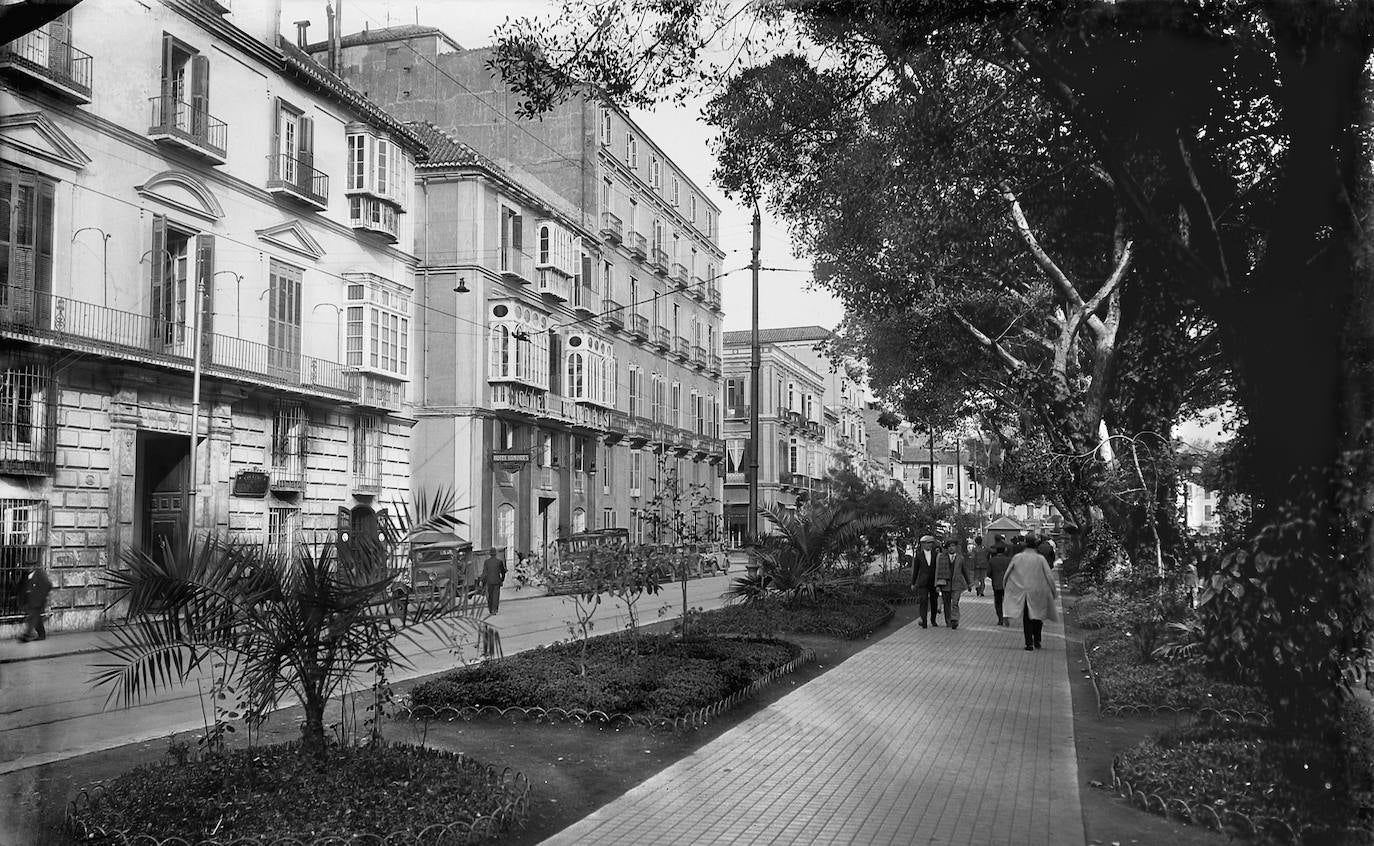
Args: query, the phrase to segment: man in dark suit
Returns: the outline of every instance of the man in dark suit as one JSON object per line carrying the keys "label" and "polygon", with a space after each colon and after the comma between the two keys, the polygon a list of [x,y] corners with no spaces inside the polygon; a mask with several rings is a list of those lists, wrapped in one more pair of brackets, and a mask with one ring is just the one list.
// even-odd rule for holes
{"label": "man in dark suit", "polygon": [[483,584],[485,589],[489,613],[494,615],[498,612],[501,587],[507,572],[507,568],[503,560],[497,557],[497,551],[494,547],[488,550],[488,555],[483,564]]}
{"label": "man in dark suit", "polygon": [[938,625],[936,618],[939,594],[934,585],[935,566],[935,537],[927,534],[920,538],[919,547],[912,556],[913,572],[912,588],[917,596],[919,624],[923,628],[927,628],[927,614],[932,625]]}

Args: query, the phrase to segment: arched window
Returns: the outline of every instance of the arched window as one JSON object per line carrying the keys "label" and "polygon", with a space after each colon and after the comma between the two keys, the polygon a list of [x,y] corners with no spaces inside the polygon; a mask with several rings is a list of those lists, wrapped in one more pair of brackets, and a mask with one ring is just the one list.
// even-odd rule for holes
{"label": "arched window", "polygon": [[542,224],[539,228],[539,233],[538,260],[540,264],[548,264],[550,261],[550,227]]}
{"label": "arched window", "polygon": [[586,393],[585,370],[586,363],[584,354],[580,352],[569,353],[567,361],[567,395],[573,398],[588,398]]}
{"label": "arched window", "polygon": [[586,530],[586,517],[585,512],[582,508],[578,508],[573,511],[572,518],[572,529],[574,533],[579,533]]}
{"label": "arched window", "polygon": [[512,376],[511,361],[512,346],[513,340],[510,330],[506,325],[498,325],[491,328],[491,376],[497,378]]}
{"label": "arched window", "polygon": [[515,507],[508,503],[504,503],[497,507],[496,516],[495,534],[496,540],[494,544],[498,547],[504,547],[503,553],[508,563],[514,560],[515,546]]}

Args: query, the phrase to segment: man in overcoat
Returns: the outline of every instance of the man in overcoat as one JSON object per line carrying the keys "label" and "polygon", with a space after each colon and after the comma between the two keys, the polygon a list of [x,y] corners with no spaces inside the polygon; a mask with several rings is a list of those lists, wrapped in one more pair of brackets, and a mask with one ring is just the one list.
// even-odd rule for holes
{"label": "man in overcoat", "polygon": [[936,557],[935,538],[928,534],[922,536],[919,541],[919,546],[912,556],[913,572],[912,588],[917,596],[919,625],[923,628],[927,628],[927,615],[931,625],[938,625],[936,618],[939,596],[934,585],[934,577]]}
{"label": "man in overcoat", "polygon": [[27,575],[21,587],[21,603],[25,611],[25,629],[18,639],[22,642],[46,639],[44,618],[48,597],[52,587],[52,583],[42,564],[38,564]]}
{"label": "man in overcoat", "polygon": [[950,629],[957,629],[960,617],[959,602],[961,595],[969,589],[971,580],[968,568],[968,560],[962,549],[962,542],[955,539],[946,542],[945,552],[936,556],[935,584],[942,597],[946,622]]}
{"label": "man in overcoat", "polygon": [[497,557],[497,548],[490,548],[487,557],[483,562],[482,580],[485,590],[489,613],[494,615],[498,613],[501,587],[507,572],[506,562]]}
{"label": "man in overcoat", "polygon": [[990,551],[984,544],[984,537],[980,534],[975,537],[973,550],[971,556],[970,570],[976,595],[980,597],[984,595],[984,582],[988,575],[990,564]]}
{"label": "man in overcoat", "polygon": [[994,605],[998,626],[1008,626],[1008,620],[1004,613],[1005,580],[1005,574],[1011,560],[1011,554],[1006,545],[1005,537],[999,534],[995,536],[993,548],[989,560],[989,573],[992,583]]}

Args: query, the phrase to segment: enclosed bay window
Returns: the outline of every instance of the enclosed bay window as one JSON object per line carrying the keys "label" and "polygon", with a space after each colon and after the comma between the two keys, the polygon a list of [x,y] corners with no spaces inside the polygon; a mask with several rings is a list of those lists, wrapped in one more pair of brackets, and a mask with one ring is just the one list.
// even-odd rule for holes
{"label": "enclosed bay window", "polygon": [[490,306],[490,327],[488,331],[489,356],[488,381],[512,381],[542,390],[550,390],[550,347],[547,317],[519,303],[499,302]]}
{"label": "enclosed bay window", "polygon": [[411,291],[373,274],[346,273],[348,300],[346,311],[347,332],[347,365],[352,368],[359,368],[396,378],[405,378],[408,372],[409,326],[411,307]]}
{"label": "enclosed bay window", "polygon": [[346,192],[351,193],[363,193],[392,202],[402,210],[408,205],[413,164],[409,155],[395,142],[374,130],[350,128],[346,136],[346,151],[347,159]]}
{"label": "enclosed bay window", "polygon": [[614,405],[614,395],[612,391],[612,374],[614,370],[613,346],[605,340],[584,334],[572,334],[565,340],[565,354],[563,394],[571,399],[596,404],[611,409]]}

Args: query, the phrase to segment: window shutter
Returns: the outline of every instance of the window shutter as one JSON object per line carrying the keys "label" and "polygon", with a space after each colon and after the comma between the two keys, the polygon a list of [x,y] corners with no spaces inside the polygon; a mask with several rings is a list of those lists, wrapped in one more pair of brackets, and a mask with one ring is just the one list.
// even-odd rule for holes
{"label": "window shutter", "polygon": [[280,177],[284,171],[282,157],[283,151],[281,147],[281,130],[282,102],[280,98],[274,98],[273,123],[269,172],[269,178],[275,179]]}
{"label": "window shutter", "polygon": [[167,317],[166,312],[168,305],[165,301],[165,292],[167,268],[166,251],[166,217],[159,215],[153,215],[151,246],[149,253],[150,277],[150,294],[151,340],[160,344],[164,337],[164,329],[161,323]]}
{"label": "window shutter", "polygon": [[70,13],[66,13],[50,22],[47,26],[49,37],[50,50],[49,60],[51,69],[61,74],[66,75],[70,73],[69,65],[70,57],[69,45],[70,33]]}
{"label": "window shutter", "polygon": [[203,286],[203,298],[197,296],[199,312],[198,321],[201,334],[202,358],[203,362],[210,362],[213,349],[213,340],[214,288],[213,284],[215,235],[210,234],[200,234],[196,236],[197,278],[198,285]]}
{"label": "window shutter", "polygon": [[593,264],[591,256],[583,254],[581,258],[581,278],[582,284],[585,288],[590,289],[594,288],[592,275],[593,271]]}
{"label": "window shutter", "polygon": [[164,100],[160,114],[162,123],[167,124],[172,122],[172,116],[175,112],[174,107],[165,101],[173,94],[172,81],[172,72],[174,49],[174,43],[171,36],[164,34],[163,39],[163,56],[161,74],[161,93]]}
{"label": "window shutter", "polygon": [[[36,182],[37,193],[36,248],[33,289],[41,295],[51,292],[51,274],[52,270],[55,187],[53,183],[40,177]],[[40,303],[47,303],[46,298],[40,298]]]}
{"label": "window shutter", "polygon": [[204,139],[208,131],[208,117],[209,61],[207,56],[198,54],[192,57],[191,67],[192,73],[192,117],[193,135]]}
{"label": "window shutter", "polygon": [[561,337],[554,332],[550,330],[548,347],[549,353],[549,391],[553,393],[561,393],[560,386],[562,373],[561,352]]}
{"label": "window shutter", "polygon": [[514,250],[518,252],[523,252],[523,216],[519,214],[513,214],[511,217],[511,244]]}
{"label": "window shutter", "polygon": [[303,186],[308,189],[313,185],[309,171],[313,166],[313,120],[302,116],[299,120],[299,144],[298,161],[301,167],[300,179]]}

